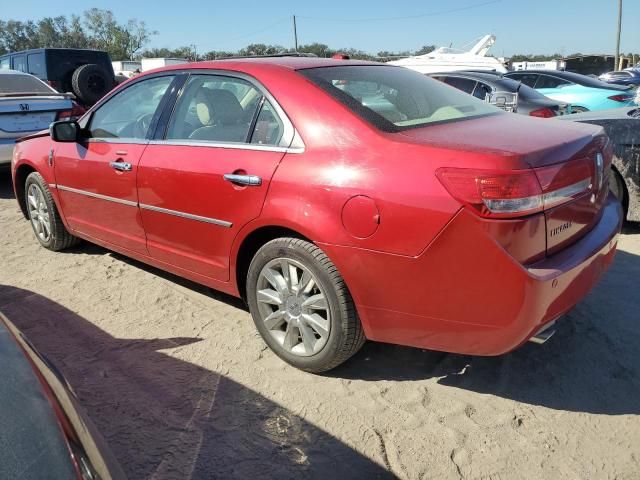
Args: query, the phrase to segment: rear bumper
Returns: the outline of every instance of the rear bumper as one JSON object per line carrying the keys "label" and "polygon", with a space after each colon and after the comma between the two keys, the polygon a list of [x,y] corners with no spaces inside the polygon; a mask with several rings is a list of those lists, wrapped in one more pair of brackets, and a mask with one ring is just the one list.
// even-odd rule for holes
{"label": "rear bumper", "polygon": [[500,355],[518,347],[548,323],[555,320],[573,307],[590,291],[613,260],[623,215],[618,202],[610,195],[603,210],[599,223],[585,236],[576,243],[556,254],[528,267],[521,265],[483,231],[473,214],[462,210],[420,256],[412,258],[330,245],[322,246],[341,271],[352,293],[367,336],[371,340],[472,355]]}
{"label": "rear bumper", "polygon": [[11,163],[13,152],[13,147],[14,149],[16,139],[8,139],[0,139],[0,165],[7,165]]}

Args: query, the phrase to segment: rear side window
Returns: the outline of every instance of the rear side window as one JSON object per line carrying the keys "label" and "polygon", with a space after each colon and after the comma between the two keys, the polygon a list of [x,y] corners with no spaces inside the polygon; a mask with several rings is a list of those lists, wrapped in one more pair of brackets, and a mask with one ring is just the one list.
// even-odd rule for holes
{"label": "rear side window", "polygon": [[27,67],[25,55],[18,55],[13,57],[13,62],[12,69],[27,73]]}
{"label": "rear side window", "polygon": [[44,53],[36,53],[27,55],[28,72],[33,75],[43,78],[46,76],[45,59]]}
{"label": "rear side window", "polygon": [[189,140],[209,142],[222,142],[245,143],[249,141],[249,133],[255,117],[262,103],[262,95],[257,88],[247,81],[239,78],[216,75],[192,75],[187,82],[175,107],[167,129],[166,139],[181,140]]}
{"label": "rear side window", "polygon": [[544,75],[540,75],[536,83],[535,87],[536,89],[549,88],[557,88],[564,85],[570,85],[571,82],[555,77]]}
{"label": "rear side window", "polygon": [[394,132],[441,122],[453,121],[500,113],[498,109],[469,95],[448,87],[440,82],[414,71],[400,67],[380,65],[366,65],[362,66],[345,66],[304,69],[299,72],[327,92],[362,118],[383,131]]}
{"label": "rear side window", "polygon": [[486,100],[487,95],[491,94],[492,90],[492,88],[488,85],[481,82],[478,82],[473,92],[473,95],[477,98],[482,100]]}
{"label": "rear side window", "polygon": [[22,74],[0,74],[0,93],[4,94],[9,93],[18,93],[23,94],[27,93],[44,94],[59,94],[42,82],[33,76]]}
{"label": "rear side window", "polygon": [[251,139],[251,144],[272,145],[278,145],[284,133],[284,126],[282,121],[269,101],[265,100],[257,117]]}

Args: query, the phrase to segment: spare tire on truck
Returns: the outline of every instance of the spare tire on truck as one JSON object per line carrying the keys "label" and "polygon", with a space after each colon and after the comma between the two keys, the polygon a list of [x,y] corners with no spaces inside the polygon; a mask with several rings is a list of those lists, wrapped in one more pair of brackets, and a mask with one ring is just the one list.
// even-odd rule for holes
{"label": "spare tire on truck", "polygon": [[72,88],[73,92],[81,101],[87,105],[93,105],[109,91],[113,88],[113,80],[103,68],[96,64],[86,64],[77,68],[72,75]]}

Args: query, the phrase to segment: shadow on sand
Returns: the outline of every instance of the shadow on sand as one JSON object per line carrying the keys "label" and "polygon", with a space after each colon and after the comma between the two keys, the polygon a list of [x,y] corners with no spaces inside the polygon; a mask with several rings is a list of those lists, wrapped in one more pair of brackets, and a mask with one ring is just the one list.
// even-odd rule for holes
{"label": "shadow on sand", "polygon": [[51,359],[65,376],[130,478],[379,478],[394,478],[386,470],[322,430],[257,393],[224,376],[162,353],[161,349],[174,349],[197,342],[198,338],[174,338],[150,340],[122,339],[115,338],[76,314],[48,299],[32,292],[0,284],[0,309],[26,335],[39,351]]}

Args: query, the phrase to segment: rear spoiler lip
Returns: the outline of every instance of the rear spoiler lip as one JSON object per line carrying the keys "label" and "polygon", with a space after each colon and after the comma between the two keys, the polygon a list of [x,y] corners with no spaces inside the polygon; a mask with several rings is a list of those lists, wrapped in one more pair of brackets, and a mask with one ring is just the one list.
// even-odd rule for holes
{"label": "rear spoiler lip", "polygon": [[32,139],[46,136],[50,136],[49,129],[47,129],[18,138],[15,141],[16,144],[25,141]]}

